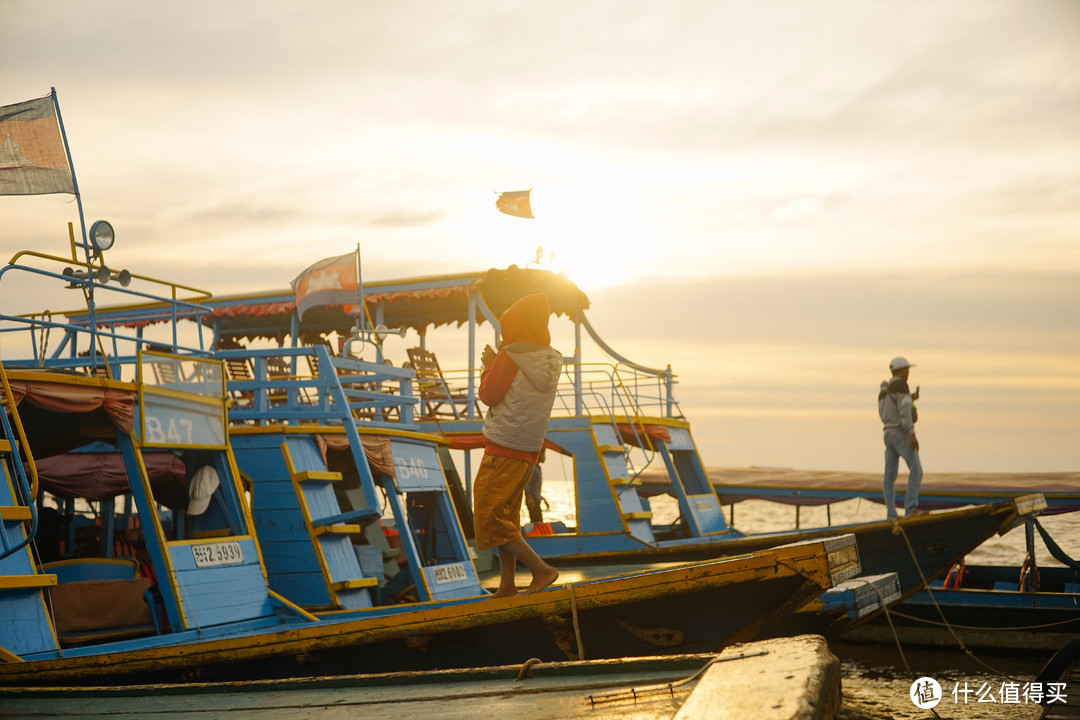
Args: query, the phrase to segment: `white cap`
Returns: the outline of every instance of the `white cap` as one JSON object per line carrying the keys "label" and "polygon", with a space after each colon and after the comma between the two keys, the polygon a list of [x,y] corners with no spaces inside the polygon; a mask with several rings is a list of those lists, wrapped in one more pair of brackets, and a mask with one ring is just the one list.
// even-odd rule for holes
{"label": "white cap", "polygon": [[200,468],[194,475],[189,483],[189,503],[186,511],[187,515],[201,515],[206,511],[214,493],[219,486],[219,479],[215,469],[208,465]]}
{"label": "white cap", "polygon": [[896,357],[889,363],[890,370],[894,371],[910,367],[915,367],[914,365],[908,362],[905,358],[901,357]]}

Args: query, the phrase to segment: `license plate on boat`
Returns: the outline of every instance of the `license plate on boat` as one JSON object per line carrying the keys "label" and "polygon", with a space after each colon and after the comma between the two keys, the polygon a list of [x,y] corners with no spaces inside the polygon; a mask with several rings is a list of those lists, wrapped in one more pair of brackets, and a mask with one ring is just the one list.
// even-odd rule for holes
{"label": "license plate on boat", "polygon": [[466,580],[467,576],[464,567],[463,563],[457,563],[433,567],[433,573],[436,584],[441,584]]}
{"label": "license plate on boat", "polygon": [[227,542],[193,545],[192,550],[196,566],[203,567],[237,564],[242,564],[244,559],[240,543],[235,542]]}

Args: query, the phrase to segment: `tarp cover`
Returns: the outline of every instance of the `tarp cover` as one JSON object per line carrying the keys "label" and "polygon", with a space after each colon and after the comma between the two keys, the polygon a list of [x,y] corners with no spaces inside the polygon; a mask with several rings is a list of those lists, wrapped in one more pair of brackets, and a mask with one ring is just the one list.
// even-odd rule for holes
{"label": "tarp cover", "polygon": [[[517,300],[526,295],[543,291],[548,296],[552,314],[572,316],[589,307],[588,297],[564,275],[545,270],[512,266],[505,269],[492,269],[480,273],[442,278],[422,278],[364,284],[364,298],[369,310],[380,308],[383,323],[390,328],[408,327],[421,331],[430,326],[466,323],[469,317],[469,297],[477,292],[496,317]],[[213,312],[203,322],[218,324],[222,338],[267,338],[280,341],[289,334],[297,302],[285,294],[271,294],[213,298],[205,303]],[[317,341],[319,334],[333,331],[349,335],[355,320],[348,307],[340,305],[312,306],[304,315],[299,334],[305,342]],[[99,317],[108,318],[106,311],[99,310]],[[478,314],[478,322],[485,319]]]}
{"label": "tarp cover", "polygon": [[[121,456],[117,453],[76,452],[42,458],[35,462],[42,487],[55,494],[83,498],[96,501],[117,496],[130,491],[129,478]],[[170,452],[143,453],[143,460],[151,483],[156,489],[169,481],[184,482],[186,477],[185,463]],[[166,501],[165,492],[159,500]]]}
{"label": "tarp cover", "polygon": [[[881,502],[882,476],[877,473],[796,470],[790,469],[707,467],[706,473],[724,504],[762,498],[762,490],[791,490],[791,495],[769,492],[767,499],[774,502],[802,505],[820,505],[839,501],[835,495],[827,497],[823,493],[845,492]],[[934,495],[968,496],[971,502],[988,502],[994,499],[988,495],[1009,497],[1027,493],[1060,494],[1057,504],[1043,514],[1080,509],[1080,473],[929,473],[924,476],[920,490],[920,507],[944,507],[960,503],[935,501]],[[665,470],[647,470],[640,475],[645,495],[664,491],[670,484]],[[902,475],[897,484],[897,494],[902,500],[904,479]]]}

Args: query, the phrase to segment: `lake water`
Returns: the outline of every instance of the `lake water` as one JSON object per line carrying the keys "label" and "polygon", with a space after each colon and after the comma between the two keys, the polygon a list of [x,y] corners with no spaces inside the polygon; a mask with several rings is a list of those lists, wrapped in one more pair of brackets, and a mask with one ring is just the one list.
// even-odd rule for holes
{"label": "lake water", "polygon": [[[939,718],[1003,720],[1034,720],[1040,716],[1041,707],[1031,702],[1001,703],[1003,687],[1020,687],[1033,680],[1050,656],[1045,652],[1016,654],[976,650],[971,657],[961,650],[903,648],[903,658],[895,645],[832,643],[832,651],[842,660],[844,703],[840,716],[841,720],[892,720],[934,718],[930,710],[916,708],[909,695],[914,678],[931,677],[938,681],[942,689],[942,701],[934,710]],[[885,506],[862,498],[834,504],[829,512],[824,506],[800,508],[799,526],[805,528],[827,525],[831,514],[831,525],[885,520]],[[734,527],[742,532],[753,533],[795,529],[796,508],[765,501],[746,501],[736,505]],[[988,540],[967,558],[968,565],[1013,565],[1019,570],[1027,551],[1022,527]],[[1080,512],[1042,517],[1040,522],[1069,556],[1080,559]],[[549,506],[544,519],[573,523],[574,501],[570,484],[557,475],[544,481],[544,494]],[[673,498],[652,498],[652,505],[656,522],[670,522],[678,513]],[[1053,559],[1037,537],[1037,560],[1042,567],[1061,565]],[[963,683],[973,692],[964,701]],[[1076,703],[1080,704],[1080,689],[1076,690]],[[730,508],[725,507],[725,516],[730,520]],[[1009,691],[1004,699],[1014,699]]]}

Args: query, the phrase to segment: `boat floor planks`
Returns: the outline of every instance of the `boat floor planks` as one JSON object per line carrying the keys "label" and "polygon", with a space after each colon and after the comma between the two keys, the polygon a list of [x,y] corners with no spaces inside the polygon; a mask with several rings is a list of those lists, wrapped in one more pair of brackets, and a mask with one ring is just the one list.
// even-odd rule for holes
{"label": "boat floor planks", "polygon": [[150,711],[161,720],[185,720],[256,716],[268,720],[317,717],[321,720],[367,718],[412,720],[425,714],[444,720],[473,720],[477,717],[511,715],[517,720],[547,720],[585,717],[595,720],[643,720],[705,718],[753,718],[761,720],[825,720],[836,716],[841,696],[839,663],[820,636],[809,635],[738,645],[718,655],[693,655],[559,663],[542,663],[488,668],[231,683],[74,688],[28,688],[0,690],[0,717],[87,718],[137,715]]}

